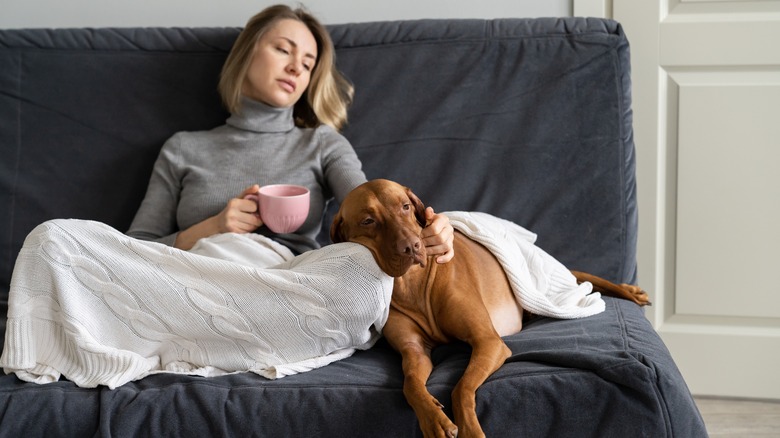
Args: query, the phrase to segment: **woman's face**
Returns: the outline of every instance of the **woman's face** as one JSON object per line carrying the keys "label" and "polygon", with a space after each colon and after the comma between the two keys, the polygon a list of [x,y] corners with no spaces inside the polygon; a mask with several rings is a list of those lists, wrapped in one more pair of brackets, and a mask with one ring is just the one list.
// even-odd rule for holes
{"label": "woman's face", "polygon": [[247,97],[275,107],[291,107],[296,103],[307,88],[317,59],[317,47],[315,38],[305,24],[291,19],[284,19],[279,21],[256,42],[248,71],[242,86],[242,93]]}

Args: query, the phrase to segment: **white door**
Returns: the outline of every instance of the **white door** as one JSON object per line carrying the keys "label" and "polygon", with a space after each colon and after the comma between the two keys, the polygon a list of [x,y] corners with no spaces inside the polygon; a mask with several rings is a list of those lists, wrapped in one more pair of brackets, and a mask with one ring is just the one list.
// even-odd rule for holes
{"label": "white door", "polygon": [[574,0],[574,15],[613,17],[623,25],[631,46],[635,141],[637,149],[639,216],[639,281],[655,301],[646,314],[663,338],[694,394],[780,399],[780,0]]}

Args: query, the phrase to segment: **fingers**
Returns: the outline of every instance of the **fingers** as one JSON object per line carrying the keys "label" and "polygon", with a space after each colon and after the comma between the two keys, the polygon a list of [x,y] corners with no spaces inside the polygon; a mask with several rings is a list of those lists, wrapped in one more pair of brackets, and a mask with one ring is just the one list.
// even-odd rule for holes
{"label": "fingers", "polygon": [[427,207],[425,212],[426,220],[429,224],[422,232],[423,242],[426,247],[428,254],[438,255],[436,259],[436,263],[448,263],[455,255],[453,246],[454,236],[454,229],[446,216],[435,213],[431,207]]}
{"label": "fingers", "polygon": [[[426,227],[432,225],[432,221],[433,222],[436,215],[433,208],[429,206],[425,208]],[[438,234],[438,230],[437,232],[434,234]]]}
{"label": "fingers", "polygon": [[[253,200],[238,198],[229,200],[224,210],[219,214],[219,224],[220,232],[248,233],[253,231],[260,227],[263,223],[258,213],[257,215],[258,207],[257,203]],[[243,192],[248,194],[246,190]]]}
{"label": "fingers", "polygon": [[257,183],[246,188],[239,196],[239,198],[243,198],[251,194],[256,194],[260,191],[260,187]]}
{"label": "fingers", "polygon": [[436,263],[441,264],[446,263],[450,261],[454,258],[455,253],[453,248],[450,248],[450,250],[436,258]]}

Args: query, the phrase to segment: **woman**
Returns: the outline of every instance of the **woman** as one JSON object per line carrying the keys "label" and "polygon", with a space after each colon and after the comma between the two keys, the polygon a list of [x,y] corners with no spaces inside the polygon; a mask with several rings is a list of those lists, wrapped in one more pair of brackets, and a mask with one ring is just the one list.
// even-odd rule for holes
{"label": "woman", "polygon": [[[130,236],[146,240],[156,240],[188,251],[201,239],[223,233],[250,233],[257,230],[290,248],[296,255],[318,247],[315,237],[320,230],[326,201],[333,196],[340,202],[349,191],[366,180],[357,156],[348,141],[336,131],[346,123],[346,110],[352,95],[352,87],[335,68],[333,45],[325,28],[307,12],[280,5],[271,7],[251,18],[235,43],[223,67],[219,88],[224,104],[232,114],[226,124],[208,132],[180,133],[171,138],[163,147],[153,173],[146,196],[128,232]],[[258,186],[276,183],[297,184],[310,188],[311,204],[308,219],[296,234],[276,235],[263,226],[256,212],[257,204],[243,197],[260,190]],[[432,225],[423,231],[428,254],[440,254],[438,261],[442,263],[452,259],[452,228],[445,216],[432,214]],[[221,236],[219,245],[225,245],[224,240],[239,236]]]}
{"label": "woman", "polygon": [[[161,149],[146,195],[127,236],[101,223],[73,220],[53,220],[40,225],[29,234],[18,257],[11,284],[5,346],[0,365],[23,380],[40,383],[55,381],[63,374],[79,386],[115,386],[158,372],[175,372],[208,376],[246,370],[273,378],[322,366],[373,345],[386,320],[393,280],[381,272],[368,249],[356,244],[331,245],[313,251],[326,198],[341,199],[365,178],[351,145],[335,130],[344,124],[352,90],[334,68],[332,43],[321,25],[305,12],[275,5],[252,18],[238,39],[225,64],[220,83],[221,94],[232,115],[225,125],[210,131],[175,134]],[[311,190],[311,208],[307,221],[296,234],[275,235],[262,227],[255,202],[242,199],[261,185],[280,182],[304,185]],[[427,250],[445,263],[452,257],[452,228],[446,218],[427,212],[434,224],[426,229]],[[254,234],[255,229],[272,238]]]}

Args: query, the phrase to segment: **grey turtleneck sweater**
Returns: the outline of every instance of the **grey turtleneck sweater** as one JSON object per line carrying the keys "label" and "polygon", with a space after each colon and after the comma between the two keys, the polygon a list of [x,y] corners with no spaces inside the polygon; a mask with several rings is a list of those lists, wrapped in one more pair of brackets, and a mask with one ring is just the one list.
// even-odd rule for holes
{"label": "grey turtleneck sweater", "polygon": [[156,161],[145,197],[127,233],[131,237],[173,245],[178,232],[217,214],[224,209],[229,199],[239,196],[244,189],[254,184],[296,184],[306,186],[311,192],[310,213],[303,226],[294,234],[276,235],[264,226],[256,232],[269,236],[299,253],[319,247],[315,239],[320,230],[326,201],[332,197],[341,202],[348,192],[366,180],[357,156],[349,142],[335,130],[325,125],[312,129],[294,127],[291,108],[274,108],[259,102],[243,99],[241,113],[232,115],[224,125],[209,131],[177,133],[164,144]]}

